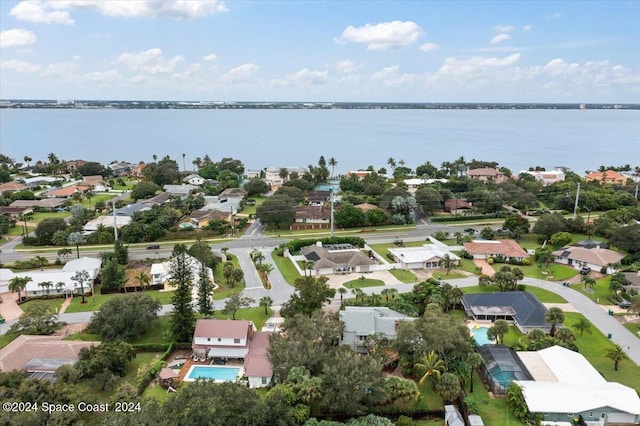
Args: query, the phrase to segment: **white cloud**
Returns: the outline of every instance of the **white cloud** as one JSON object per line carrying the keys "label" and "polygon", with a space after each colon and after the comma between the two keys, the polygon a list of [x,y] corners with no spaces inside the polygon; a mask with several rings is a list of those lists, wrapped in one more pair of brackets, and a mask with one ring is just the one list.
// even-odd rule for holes
{"label": "white cloud", "polygon": [[140,17],[186,19],[192,19],[199,18],[213,14],[227,12],[228,10],[223,0],[200,0],[196,1],[184,0],[166,1],[148,0],[22,0],[9,13],[17,19],[34,22],[65,24],[73,24],[74,22],[70,15],[70,11],[82,9],[89,10],[94,10],[103,15],[131,18]]}
{"label": "white cloud", "polygon": [[3,48],[15,46],[21,46],[25,45],[34,44],[37,39],[35,34],[31,31],[23,29],[8,29],[10,30],[0,31],[0,48]]}
{"label": "white cloud", "polygon": [[410,83],[415,79],[416,75],[414,74],[409,74],[405,73],[401,74],[399,71],[400,69],[399,65],[391,65],[393,66],[386,67],[372,74],[371,77],[372,80],[380,81],[384,87],[390,88],[394,88]]}
{"label": "white cloud", "polygon": [[361,27],[348,26],[343,32],[340,38],[336,40],[339,43],[351,42],[368,44],[367,49],[381,51],[408,46],[412,44],[418,39],[422,32],[421,28],[414,22],[410,21],[399,21],[395,21],[376,24],[367,24]]}
{"label": "white cloud", "polygon": [[115,83],[123,79],[123,76],[117,70],[111,69],[111,70],[92,72],[77,76],[73,80],[81,82],[88,82],[102,84]]}
{"label": "white cloud", "polygon": [[528,24],[523,26],[522,25],[522,30],[525,31],[530,31],[532,28],[532,26]]}
{"label": "white cloud", "polygon": [[350,60],[343,60],[345,61],[340,61],[336,63],[336,69],[339,71],[347,74],[352,73],[361,68],[362,68],[362,65]]}
{"label": "white cloud", "polygon": [[41,65],[31,63],[19,60],[14,59],[5,61],[0,62],[0,69],[5,70],[10,70],[19,72],[23,73],[27,73],[39,71],[42,68]]}
{"label": "white cloud", "polygon": [[478,57],[476,56],[464,59],[451,57],[446,59],[445,62],[438,72],[438,74],[445,76],[453,76],[466,78],[471,77],[475,74],[488,69],[491,69],[510,66],[514,64],[520,59],[521,53],[517,53],[503,58],[491,57]]}
{"label": "white cloud", "polygon": [[217,59],[217,55],[213,53],[207,55],[202,58],[205,61],[216,61]]}
{"label": "white cloud", "polygon": [[554,13],[550,15],[546,16],[546,19],[551,20],[559,19],[561,16],[561,14],[557,12]]}
{"label": "white cloud", "polygon": [[172,74],[172,78],[180,80],[187,80],[193,78],[198,74],[202,67],[200,63],[193,63],[188,65],[184,70],[178,73]]}
{"label": "white cloud", "polygon": [[138,52],[127,52],[120,55],[115,63],[119,64],[123,64],[133,71],[144,72],[152,74],[164,73],[173,71],[176,65],[184,59],[181,54],[169,59],[164,58],[162,50],[158,48],[153,48],[146,51]]}
{"label": "white cloud", "polygon": [[39,23],[72,25],[74,22],[67,10],[48,10],[49,8],[45,2],[35,1],[21,1],[10,10],[9,14],[18,20]]}
{"label": "white cloud", "polygon": [[43,68],[41,76],[45,77],[68,78],[76,74],[78,67],[77,63],[68,61],[66,62],[52,63]]}
{"label": "white cloud", "polygon": [[429,42],[426,42],[419,47],[419,49],[425,52],[436,50],[440,48],[440,47],[438,44]]}
{"label": "white cloud", "polygon": [[508,34],[504,33],[500,33],[493,37],[490,43],[492,44],[496,44],[509,39],[512,37]]}
{"label": "white cloud", "polygon": [[259,66],[253,63],[246,63],[232,69],[227,73],[220,77],[221,81],[226,82],[241,82],[251,80],[259,70]]}
{"label": "white cloud", "polygon": [[511,24],[507,25],[498,25],[495,27],[495,31],[499,33],[507,33],[512,32],[516,29],[515,25]]}

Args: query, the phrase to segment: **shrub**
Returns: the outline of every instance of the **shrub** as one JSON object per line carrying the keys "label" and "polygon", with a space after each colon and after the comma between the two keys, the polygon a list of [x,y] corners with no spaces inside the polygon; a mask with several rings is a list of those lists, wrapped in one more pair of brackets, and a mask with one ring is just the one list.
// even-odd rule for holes
{"label": "shrub", "polygon": [[164,361],[160,360],[156,360],[148,364],[141,366],[138,371],[138,375],[136,379],[137,394],[141,395],[152,380],[157,376],[164,366]]}
{"label": "shrub", "polygon": [[486,260],[489,265],[493,265],[495,261],[494,262],[494,258],[490,257],[486,259]]}
{"label": "shrub", "polygon": [[522,261],[522,265],[525,266],[529,266],[533,263],[532,262],[530,258],[526,258]]}

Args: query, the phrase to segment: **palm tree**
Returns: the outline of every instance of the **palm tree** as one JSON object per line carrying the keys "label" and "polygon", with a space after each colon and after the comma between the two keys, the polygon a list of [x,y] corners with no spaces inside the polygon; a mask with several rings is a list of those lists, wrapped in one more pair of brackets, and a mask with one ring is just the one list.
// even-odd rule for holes
{"label": "palm tree", "polygon": [[571,347],[575,341],[576,338],[575,335],[571,329],[567,327],[561,327],[555,332],[555,337],[567,347]]}
{"label": "palm tree", "polygon": [[343,297],[348,291],[347,289],[343,287],[339,287],[337,290],[340,295],[340,301],[341,307],[343,304]]}
{"label": "palm tree", "polygon": [[25,163],[27,163],[27,167],[30,167],[30,163],[32,160],[32,158],[26,155],[25,154],[24,159]]}
{"label": "palm tree", "polygon": [[157,155],[155,154],[153,154],[152,157],[154,161],[154,163],[157,162]]}
{"label": "palm tree", "polygon": [[198,171],[202,164],[202,160],[200,157],[196,157],[192,162],[192,163],[196,169],[196,171]]}
{"label": "palm tree", "polygon": [[71,245],[75,245],[76,247],[77,253],[77,257],[79,260],[79,245],[84,244],[85,240],[84,235],[80,232],[72,232],[68,237],[68,244]]}
{"label": "palm tree", "polygon": [[482,364],[483,360],[482,356],[476,352],[472,352],[467,355],[466,363],[471,367],[470,376],[470,393],[473,393],[474,383],[473,379],[475,370]]}
{"label": "palm tree", "polygon": [[550,336],[554,337],[555,333],[556,325],[564,322],[565,317],[563,312],[560,308],[556,307],[552,307],[545,313],[545,322],[551,323]]}
{"label": "palm tree", "polygon": [[490,339],[496,339],[497,343],[502,344],[504,340],[504,336],[509,332],[509,325],[507,321],[503,320],[496,320],[493,325],[487,331],[487,337]]}
{"label": "palm tree", "polygon": [[331,177],[333,177],[334,171],[335,166],[338,164],[337,160],[333,157],[331,157],[328,162],[328,165],[331,166],[332,170],[331,173]]}
{"label": "palm tree", "polygon": [[590,334],[592,333],[591,328],[591,323],[583,317],[580,317],[573,325],[572,323],[572,327],[579,331],[580,331],[580,337],[582,337],[584,332],[586,331]]}
{"label": "palm tree", "polygon": [[612,359],[614,362],[614,371],[618,371],[619,362],[630,358],[628,356],[622,346],[618,344],[614,344],[614,346],[609,347],[605,349],[605,357]]}
{"label": "palm tree", "polygon": [[68,255],[72,253],[72,250],[68,248],[64,248],[59,250],[58,251],[58,256],[60,256],[64,258],[65,262],[66,262]]}
{"label": "palm tree", "polygon": [[444,267],[446,271],[446,275],[450,275],[449,274],[454,265],[454,261],[450,256],[449,254],[445,254],[443,257],[443,261],[442,262]]}
{"label": "palm tree", "polygon": [[311,272],[313,269],[315,265],[315,262],[307,260],[307,261],[304,262],[305,277],[306,275],[306,271],[309,270],[309,276],[311,276]]}
{"label": "palm tree", "polygon": [[61,281],[60,281],[56,283],[55,286],[58,291],[59,294],[66,285],[65,282]]}
{"label": "palm tree", "polygon": [[150,284],[151,280],[151,279],[147,273],[143,271],[142,270],[139,274],[134,277],[138,282],[138,286],[143,288],[143,289]]}
{"label": "palm tree", "polygon": [[581,278],[581,282],[584,284],[584,288],[587,289],[587,288],[592,290],[596,283],[595,279],[593,277],[586,275]]}
{"label": "palm tree", "polygon": [[48,259],[42,256],[38,256],[35,256],[33,260],[36,265],[41,268],[46,265],[48,264]]}
{"label": "palm tree", "polygon": [[284,181],[282,182],[286,182],[288,177],[289,177],[289,173],[288,169],[283,167],[279,171],[279,177]]}
{"label": "palm tree", "polygon": [[186,154],[184,153],[182,153],[183,165],[183,172],[186,172],[186,165],[185,160]]}
{"label": "palm tree", "polygon": [[264,259],[265,261],[265,257],[262,253],[262,252],[256,250],[251,253],[251,256],[250,256],[254,263],[261,264]]}
{"label": "palm tree", "polygon": [[79,284],[79,285],[81,289],[82,300],[82,304],[86,303],[85,299],[84,284],[86,283],[88,284],[91,278],[90,277],[88,273],[89,272],[82,270],[84,271],[78,271],[73,275],[71,279]]}
{"label": "palm tree", "polygon": [[12,277],[8,284],[8,289],[12,292],[18,292],[18,298],[20,302],[22,299],[21,292],[25,290],[27,283],[32,281],[31,277],[26,276],[24,277]]}
{"label": "palm tree", "polygon": [[268,309],[273,305],[273,301],[269,296],[265,296],[261,298],[259,302],[259,306],[264,307],[265,315],[269,314],[268,313]]}
{"label": "palm tree", "polygon": [[431,351],[422,358],[421,362],[415,364],[414,367],[417,371],[423,371],[422,375],[419,381],[421,385],[428,379],[432,382],[432,386],[435,387],[435,385],[445,370],[445,365],[443,361],[435,351]]}

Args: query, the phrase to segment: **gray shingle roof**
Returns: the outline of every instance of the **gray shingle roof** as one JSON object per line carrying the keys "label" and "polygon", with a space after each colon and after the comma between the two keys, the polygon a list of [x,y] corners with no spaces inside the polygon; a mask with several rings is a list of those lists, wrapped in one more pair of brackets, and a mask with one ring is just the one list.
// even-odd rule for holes
{"label": "gray shingle roof", "polygon": [[383,333],[388,336],[395,336],[396,332],[396,322],[400,320],[413,320],[414,318],[408,316],[397,312],[385,307],[357,307],[347,306],[344,311],[340,311],[340,319],[345,325],[344,331],[355,331],[357,335],[371,335],[377,332]]}
{"label": "gray shingle roof", "polygon": [[518,291],[511,292],[468,294],[463,297],[463,303],[465,307],[511,307],[515,312],[514,316],[517,322],[523,326],[532,327],[548,327],[549,325],[544,318],[547,311],[546,307],[538,300],[536,296],[530,293]]}

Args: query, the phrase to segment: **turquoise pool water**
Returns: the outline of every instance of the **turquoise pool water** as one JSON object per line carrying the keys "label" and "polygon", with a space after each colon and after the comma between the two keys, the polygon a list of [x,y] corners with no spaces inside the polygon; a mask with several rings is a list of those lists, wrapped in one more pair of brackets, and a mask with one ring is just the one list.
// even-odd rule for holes
{"label": "turquoise pool water", "polygon": [[476,328],[472,328],[471,330],[473,334],[475,340],[479,347],[480,346],[487,344],[494,344],[494,341],[490,340],[487,336],[488,327],[480,327]]}
{"label": "turquoise pool water", "polygon": [[206,366],[192,366],[189,371],[185,379],[188,381],[193,381],[197,379],[205,379],[223,382],[228,381],[235,382],[240,374],[240,367]]}

